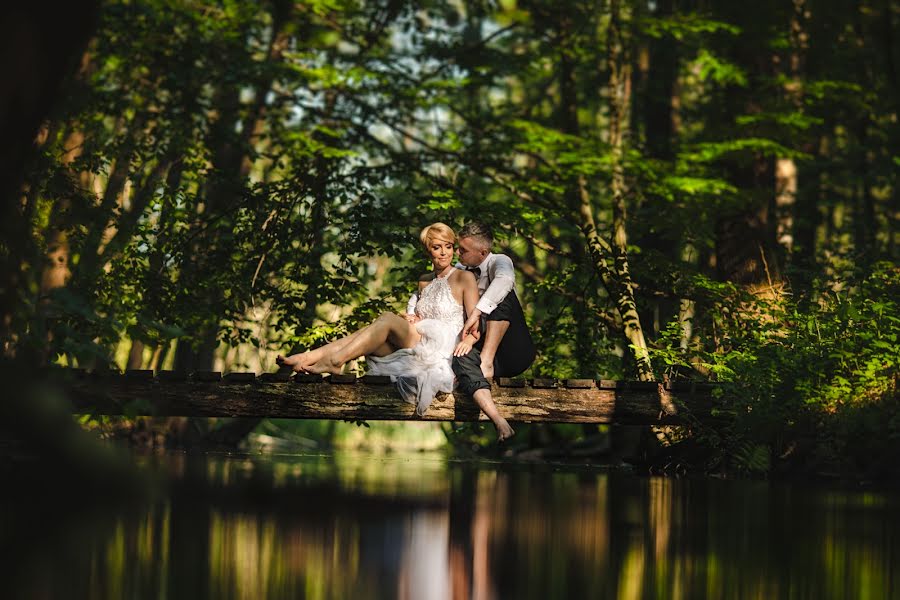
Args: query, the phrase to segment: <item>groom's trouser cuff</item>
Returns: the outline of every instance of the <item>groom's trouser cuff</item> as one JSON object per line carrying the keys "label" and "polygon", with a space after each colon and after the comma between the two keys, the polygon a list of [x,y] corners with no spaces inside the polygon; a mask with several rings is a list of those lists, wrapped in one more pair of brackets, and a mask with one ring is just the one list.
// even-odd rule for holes
{"label": "groom's trouser cuff", "polygon": [[480,351],[478,348],[473,348],[470,352],[465,355],[453,358],[452,365],[453,370],[457,378],[457,389],[464,394],[471,395],[478,390],[491,388],[489,383],[482,373]]}

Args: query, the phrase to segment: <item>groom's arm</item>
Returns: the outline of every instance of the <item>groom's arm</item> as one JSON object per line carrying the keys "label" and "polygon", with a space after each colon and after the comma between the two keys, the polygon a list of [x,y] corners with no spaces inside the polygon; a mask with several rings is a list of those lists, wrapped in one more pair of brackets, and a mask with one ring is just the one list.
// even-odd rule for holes
{"label": "groom's arm", "polygon": [[512,260],[508,256],[501,254],[496,254],[490,264],[491,278],[491,283],[482,295],[476,307],[484,314],[490,314],[506,297],[511,292],[515,285],[515,272]]}
{"label": "groom's arm", "polygon": [[513,289],[515,284],[515,273],[512,261],[507,255],[497,254],[490,264],[491,276],[491,283],[482,295],[475,308],[469,316],[464,326],[464,333],[472,333],[478,330],[482,314],[491,314]]}

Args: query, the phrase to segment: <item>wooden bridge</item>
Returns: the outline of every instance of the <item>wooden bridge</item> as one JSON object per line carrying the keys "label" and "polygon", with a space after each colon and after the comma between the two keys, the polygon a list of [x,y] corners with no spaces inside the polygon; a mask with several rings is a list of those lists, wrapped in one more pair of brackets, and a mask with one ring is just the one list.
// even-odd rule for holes
{"label": "wooden bridge", "polygon": [[[439,395],[422,418],[415,414],[414,406],[403,401],[388,377],[337,375],[328,376],[281,373],[239,373],[197,372],[191,374],[167,371],[86,371],[75,369],[59,369],[76,413],[119,415],[375,420],[473,421],[487,420],[471,398],[461,395]],[[709,418],[712,408],[711,384],[698,383],[633,382],[585,379],[499,379],[493,381],[492,392],[499,411],[507,420],[523,422],[618,424],[676,424]]]}

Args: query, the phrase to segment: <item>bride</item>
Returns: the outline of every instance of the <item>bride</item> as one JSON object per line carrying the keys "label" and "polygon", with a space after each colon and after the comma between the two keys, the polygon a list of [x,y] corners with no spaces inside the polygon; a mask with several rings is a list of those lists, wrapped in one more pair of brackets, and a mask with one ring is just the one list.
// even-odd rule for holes
{"label": "bride", "polygon": [[[421,230],[420,240],[432,262],[433,270],[420,277],[418,297],[414,315],[401,316],[391,313],[383,313],[371,324],[345,337],[318,348],[286,357],[278,356],[276,362],[297,372],[312,373],[340,373],[344,363],[364,355],[370,367],[367,374],[391,376],[406,401],[416,404],[417,415],[423,415],[438,392],[452,392],[455,378],[451,366],[452,357],[466,355],[478,338],[470,334],[460,338],[466,315],[473,310],[479,299],[476,279],[471,273],[453,266],[456,240],[456,233],[444,223],[434,223]],[[507,422],[498,412],[492,400],[478,403],[483,412],[490,418],[497,430],[499,442],[512,436],[514,432]]]}

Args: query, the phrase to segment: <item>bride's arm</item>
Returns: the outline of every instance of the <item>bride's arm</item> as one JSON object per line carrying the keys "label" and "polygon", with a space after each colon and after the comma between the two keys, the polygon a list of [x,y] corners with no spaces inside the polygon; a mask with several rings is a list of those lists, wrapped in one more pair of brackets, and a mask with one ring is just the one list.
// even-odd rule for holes
{"label": "bride's arm", "polygon": [[[467,271],[460,272],[458,278],[462,286],[463,300],[463,305],[466,315],[471,314],[479,300],[477,282],[473,274]],[[454,351],[454,356],[461,356],[467,354],[480,337],[480,333],[476,328],[474,333],[464,334],[461,340]]]}
{"label": "bride's arm", "polygon": [[422,319],[416,313],[416,309],[421,291],[427,284],[428,282],[426,278],[428,274],[424,274],[419,280],[417,289],[411,296],[407,304],[406,312],[401,315],[409,324],[415,324]]}
{"label": "bride's arm", "polygon": [[476,308],[476,306],[479,301],[479,296],[477,282],[472,272],[464,271],[458,274],[462,285],[463,299],[462,303],[467,316],[471,315]]}

